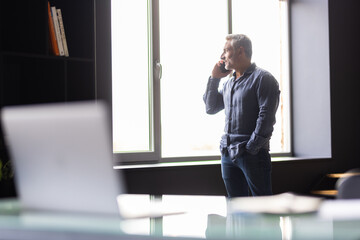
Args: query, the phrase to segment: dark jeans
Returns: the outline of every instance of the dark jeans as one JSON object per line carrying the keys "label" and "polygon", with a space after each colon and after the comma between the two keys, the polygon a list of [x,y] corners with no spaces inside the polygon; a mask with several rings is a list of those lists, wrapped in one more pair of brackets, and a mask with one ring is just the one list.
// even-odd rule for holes
{"label": "dark jeans", "polygon": [[272,195],[271,178],[271,158],[269,152],[265,149],[261,149],[256,155],[252,155],[248,152],[244,152],[241,156],[232,161],[228,155],[222,154],[221,165],[222,175],[228,195],[228,197],[249,196],[249,189],[252,196]]}

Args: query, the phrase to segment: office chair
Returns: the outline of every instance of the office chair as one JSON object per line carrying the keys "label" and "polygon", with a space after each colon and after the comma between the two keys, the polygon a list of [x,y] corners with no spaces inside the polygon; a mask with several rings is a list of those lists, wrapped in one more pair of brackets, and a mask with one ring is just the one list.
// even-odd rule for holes
{"label": "office chair", "polygon": [[337,195],[337,199],[355,199],[359,198],[360,200],[360,169],[351,169],[353,170],[347,171],[344,175],[344,177],[342,177],[337,181],[336,186],[336,187],[338,191]]}

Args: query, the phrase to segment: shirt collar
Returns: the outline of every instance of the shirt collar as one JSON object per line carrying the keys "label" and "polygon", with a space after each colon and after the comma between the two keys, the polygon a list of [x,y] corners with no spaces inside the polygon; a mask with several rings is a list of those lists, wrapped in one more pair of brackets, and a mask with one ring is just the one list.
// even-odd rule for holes
{"label": "shirt collar", "polygon": [[[256,64],[254,63],[253,62],[244,73],[243,76],[251,74],[253,71],[254,73],[255,67],[256,69]],[[234,71],[233,74],[234,79],[236,79],[236,71]]]}

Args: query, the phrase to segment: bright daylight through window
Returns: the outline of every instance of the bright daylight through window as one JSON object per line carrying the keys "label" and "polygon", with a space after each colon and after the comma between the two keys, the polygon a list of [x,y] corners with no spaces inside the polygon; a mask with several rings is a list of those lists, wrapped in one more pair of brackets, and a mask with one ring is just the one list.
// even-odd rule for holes
{"label": "bright daylight through window", "polygon": [[[281,102],[276,116],[277,120],[271,142],[271,153],[290,153],[289,61],[288,36],[288,2],[284,0],[184,0],[179,1],[159,0],[138,0],[134,1],[120,0],[112,0],[112,67],[113,127],[113,147],[114,153],[125,155],[121,160],[134,159],[141,160],[148,153],[159,153],[144,159],[156,161],[175,161],[190,159],[219,159],[219,142],[224,126],[224,112],[214,115],[207,115],[202,97],[206,88],[207,80],[215,63],[219,60],[225,41],[225,36],[229,33],[242,33],[248,35],[253,43],[253,61],[260,67],[270,71],[279,82],[281,90]],[[157,60],[161,63],[161,80],[154,73]],[[154,88],[154,81],[160,81],[160,88]],[[153,59],[156,51],[159,55],[159,59]],[[160,101],[154,101],[154,97],[159,97]],[[159,128],[153,127],[157,124],[159,120]],[[130,158],[131,154],[139,156]],[[155,3],[156,11],[152,10]],[[158,137],[161,141],[154,141]],[[154,32],[155,27],[158,31]]]}

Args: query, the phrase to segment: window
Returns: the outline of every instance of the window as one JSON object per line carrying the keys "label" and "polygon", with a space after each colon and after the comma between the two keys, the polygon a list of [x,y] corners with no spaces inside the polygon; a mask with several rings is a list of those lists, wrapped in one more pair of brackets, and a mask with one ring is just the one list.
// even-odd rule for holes
{"label": "window", "polygon": [[205,114],[205,107],[202,99],[208,78],[215,63],[219,59],[227,34],[232,32],[248,34],[253,43],[253,61],[259,66],[270,71],[281,84],[281,102],[277,114],[277,121],[271,143],[271,154],[285,154],[290,152],[289,72],[288,27],[288,10],[287,1],[271,0],[183,0],[179,1],[157,0],[140,0],[134,1],[112,0],[112,61],[113,133],[114,153],[124,161],[136,162],[149,161],[159,162],[189,160],[206,160],[219,159],[219,142],[224,126],[224,114],[220,112],[213,116]]}
{"label": "window", "polygon": [[[289,75],[289,62],[288,23],[288,12],[287,1],[271,0],[257,0],[253,1],[245,0],[232,0],[232,7],[233,11],[232,18],[233,33],[246,33],[252,41],[253,49],[253,55],[252,60],[258,66],[270,71],[279,82],[281,91],[281,100],[276,117],[277,122],[274,127],[274,131],[270,143],[270,148],[272,153],[279,153],[290,152],[290,116]],[[242,10],[246,5],[246,11]]]}
{"label": "window", "polygon": [[[180,0],[174,5],[174,1],[160,0],[160,58],[162,66],[161,93],[161,108],[162,142],[161,149],[162,157],[179,157],[219,155],[219,149],[218,145],[224,125],[224,118],[222,113],[215,116],[210,116],[205,113],[205,107],[202,97],[204,93],[209,75],[215,63],[221,54],[227,33],[227,5],[225,0]],[[206,5],[206,11],[203,10]]]}
{"label": "window", "polygon": [[[151,107],[149,100],[151,96],[149,92],[149,75],[151,71],[148,65],[151,60],[149,53],[149,38],[147,4],[147,0],[130,1],[116,0],[112,2],[112,73],[113,82],[112,84],[113,120],[113,143],[115,152],[124,151],[134,152],[147,151],[151,150],[151,143],[150,138],[151,134],[149,121],[151,117],[150,112]],[[137,9],[135,14],[129,9]]]}

